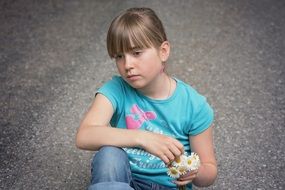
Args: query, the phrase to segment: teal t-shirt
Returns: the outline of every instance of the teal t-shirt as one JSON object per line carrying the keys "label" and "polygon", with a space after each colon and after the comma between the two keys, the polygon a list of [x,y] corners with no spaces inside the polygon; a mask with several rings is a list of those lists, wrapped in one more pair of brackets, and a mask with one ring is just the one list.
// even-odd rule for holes
{"label": "teal t-shirt", "polygon": [[[168,99],[162,100],[156,100],[145,96],[125,82],[121,77],[115,76],[111,80],[104,84],[97,92],[102,94],[108,98],[112,104],[114,112],[110,123],[112,127],[122,128],[130,130],[144,130],[169,136],[179,140],[184,146],[185,152],[191,153],[191,148],[189,142],[189,135],[196,135],[207,129],[213,121],[213,111],[207,102],[205,97],[200,94],[190,86],[180,80],[176,79],[176,88],[173,94]],[[128,155],[132,173],[136,177],[145,180],[151,181],[155,183],[170,187],[176,187],[176,185],[170,181],[174,181],[167,174],[167,167],[161,159],[139,148],[123,148]],[[191,189],[191,183],[188,187]]]}

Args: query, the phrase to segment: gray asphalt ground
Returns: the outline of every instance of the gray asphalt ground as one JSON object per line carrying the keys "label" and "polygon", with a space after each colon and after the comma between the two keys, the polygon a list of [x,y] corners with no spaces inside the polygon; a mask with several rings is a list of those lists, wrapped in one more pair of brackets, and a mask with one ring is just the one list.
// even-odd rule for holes
{"label": "gray asphalt ground", "polygon": [[77,190],[86,189],[90,179],[90,159],[93,153],[76,149],[75,145],[75,134],[81,119],[93,99],[96,89],[116,73],[115,63],[107,56],[105,41],[107,29],[112,18],[122,10],[135,6],[145,6],[153,8],[163,21],[172,47],[172,51],[168,70],[172,75],[189,83],[206,96],[215,110],[215,146],[218,162],[219,174],[215,184],[207,189],[244,189],[248,190],[285,189],[285,131],[285,1],[281,0],[215,0],[201,1],[197,0],[181,1],[172,0],[148,1],[126,1],[60,0],[56,1],[0,0],[0,124],[0,189],[6,190],[61,189]]}

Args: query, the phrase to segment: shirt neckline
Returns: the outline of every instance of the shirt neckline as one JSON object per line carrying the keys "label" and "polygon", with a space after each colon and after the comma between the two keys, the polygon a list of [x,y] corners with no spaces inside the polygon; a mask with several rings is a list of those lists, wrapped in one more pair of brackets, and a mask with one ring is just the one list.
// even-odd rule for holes
{"label": "shirt neckline", "polygon": [[[150,102],[157,103],[166,103],[171,101],[176,97],[178,89],[180,85],[180,83],[178,79],[174,77],[170,77],[175,80],[176,84],[176,86],[172,94],[168,98],[164,99],[154,99],[147,96],[146,96],[140,92],[136,89],[133,88],[134,90],[137,94],[139,96],[145,99]],[[131,85],[130,87],[132,88]]]}

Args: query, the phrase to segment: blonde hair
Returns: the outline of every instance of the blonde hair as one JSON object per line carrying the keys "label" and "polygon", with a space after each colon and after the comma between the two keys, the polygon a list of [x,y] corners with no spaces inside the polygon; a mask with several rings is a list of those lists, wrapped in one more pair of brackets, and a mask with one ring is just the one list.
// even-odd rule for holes
{"label": "blonde hair", "polygon": [[153,10],[149,8],[130,8],[119,15],[113,20],[109,28],[107,36],[107,48],[109,56],[112,58],[119,53],[123,53],[131,51],[133,48],[137,48],[141,49],[154,47],[155,48],[159,48],[164,41],[167,41],[167,39],[164,28],[161,21]]}

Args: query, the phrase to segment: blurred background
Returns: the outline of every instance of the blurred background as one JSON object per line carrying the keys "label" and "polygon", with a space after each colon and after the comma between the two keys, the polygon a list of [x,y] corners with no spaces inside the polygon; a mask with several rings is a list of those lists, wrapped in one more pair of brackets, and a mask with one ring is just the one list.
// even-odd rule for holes
{"label": "blurred background", "polygon": [[0,7],[0,170],[0,189],[18,190],[27,189],[64,189],[77,190],[86,189],[90,179],[90,160],[93,153],[76,149],[75,144],[75,135],[81,119],[91,103],[97,88],[117,73],[114,62],[108,57],[105,42],[107,30],[112,19],[121,11],[130,7],[145,6],[154,9],[164,24],[172,48],[171,57],[168,63],[168,71],[172,75],[189,83],[208,98],[209,102],[215,110],[215,119],[214,140],[219,172],[218,178],[213,186],[203,189],[254,189],[258,190],[269,189],[285,189],[285,129],[285,0],[241,0],[237,1],[221,0],[182,0],[128,1],[108,0],[104,1],[94,0],[48,0],[44,1],[26,0],[0,0]]}

